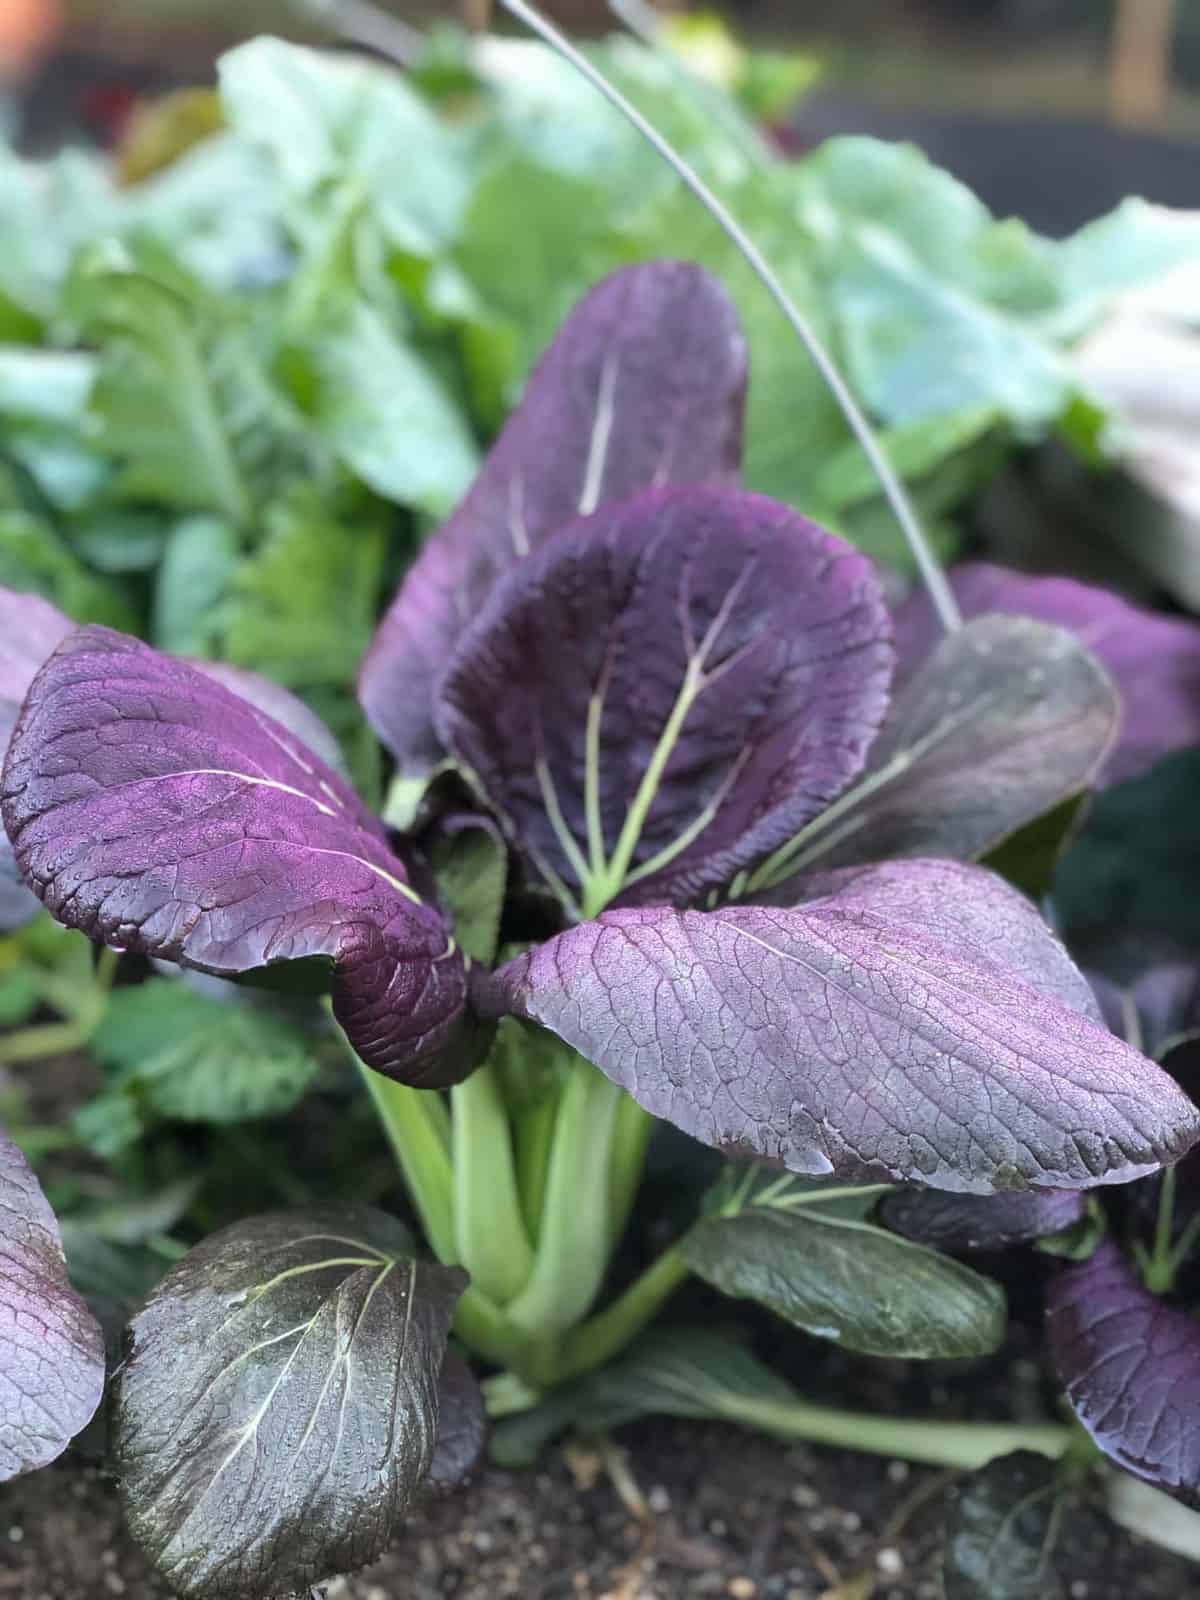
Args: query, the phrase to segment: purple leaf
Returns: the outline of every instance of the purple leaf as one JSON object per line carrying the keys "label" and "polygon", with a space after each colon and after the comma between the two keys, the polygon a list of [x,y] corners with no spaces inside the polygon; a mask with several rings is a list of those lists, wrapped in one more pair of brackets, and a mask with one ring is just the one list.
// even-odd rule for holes
{"label": "purple leaf", "polygon": [[271,680],[257,673],[221,662],[194,660],[191,664],[203,673],[244,699],[284,728],[342,777],[346,776],[343,754],[336,738],[327,725],[296,696]]}
{"label": "purple leaf", "polygon": [[[7,747],[22,702],[37,670],[75,624],[55,607],[37,595],[19,593],[0,587],[0,757]],[[6,834],[0,833],[0,932],[8,932],[24,924],[38,909],[37,899],[21,881]]]}
{"label": "purple leaf", "polygon": [[440,691],[439,730],[447,746],[476,776],[518,847],[552,885],[562,885],[586,914],[619,896],[623,903],[690,900],[729,879],[788,839],[858,773],[885,709],[891,662],[888,622],[872,568],[845,544],[776,502],[735,490],[678,489],[647,494],[566,528],[504,580],[460,646]]}
{"label": "purple leaf", "polygon": [[1063,1269],[1049,1286],[1047,1332],[1051,1354],[1076,1416],[1104,1454],[1123,1468],[1188,1503],[1200,1506],[1200,1433],[1195,1424],[1200,1411],[1200,1327],[1190,1315],[1149,1292],[1113,1242],[1106,1239],[1086,1262]]}
{"label": "purple leaf", "polygon": [[96,939],[227,977],[278,962],[322,956],[332,965],[334,1011],[360,1056],[377,1069],[422,1086],[456,1081],[474,1065],[474,1041],[465,1015],[465,965],[436,912],[421,902],[350,787],[279,724],[200,672],[108,629],[90,627],[73,633],[38,674],[14,734],[4,772],[3,815],[20,868],[56,918]]}
{"label": "purple leaf", "polygon": [[1072,947],[1097,997],[1106,1023],[1114,1033],[1158,1059],[1167,1045],[1200,1024],[1200,954],[1158,932],[1109,927],[1072,938]]}
{"label": "purple leaf", "polygon": [[740,463],[747,357],[733,306],[717,281],[692,264],[662,261],[630,267],[607,278],[578,304],[535,369],[522,398],[462,504],[422,551],[381,625],[360,673],[360,698],[369,718],[405,776],[422,777],[442,753],[434,728],[435,690],[458,639],[483,604],[496,580],[566,522],[655,485],[735,483]]}
{"label": "purple leaf", "polygon": [[995,1195],[950,1195],[931,1190],[912,1189],[886,1194],[880,1205],[880,1219],[891,1229],[918,1242],[942,1251],[996,1251],[1068,1230],[1084,1217],[1087,1203],[1081,1193],[1069,1190],[1041,1191]]}
{"label": "purple leaf", "polygon": [[966,860],[983,856],[1012,834],[1091,785],[1115,737],[1121,709],[1111,681],[1093,656],[1066,631],[1023,618],[991,616],[977,618],[943,641],[897,696],[860,784],[811,828],[798,854],[789,857],[791,870],[815,860],[830,865],[913,856],[947,855]]}
{"label": "purple leaf", "polygon": [[453,1349],[448,1349],[444,1358],[439,1379],[439,1412],[437,1437],[426,1483],[437,1493],[447,1493],[460,1487],[477,1471],[483,1460],[488,1438],[488,1420],[482,1391],[467,1361]]}
{"label": "purple leaf", "polygon": [[799,1172],[911,1181],[957,1192],[982,1194],[1035,1187],[1078,1188],[1136,1178],[1181,1155],[1200,1135],[1200,1115],[1168,1076],[1070,1005],[1095,1006],[1084,981],[1020,895],[981,868],[916,860],[848,874],[825,898],[791,910],[742,905],[705,914],[658,908],[618,911],[567,931],[502,968],[482,1003],[542,1024],[574,1046],[653,1114],[716,1147],[775,1160]]}
{"label": "purple leaf", "polygon": [[104,1340],[100,1327],[69,1282],[58,1225],[36,1179],[18,1148],[0,1133],[0,1482],[54,1461],[92,1418],[100,1402],[105,1380]]}
{"label": "purple leaf", "polygon": [[[965,618],[991,612],[1029,616],[1069,629],[1092,650],[1112,675],[1123,700],[1121,734],[1105,766],[1105,781],[1112,784],[1138,775],[1168,752],[1200,746],[1200,627],[1193,622],[1151,613],[1108,591],[1063,578],[1033,577],[986,563],[966,563],[950,573],[953,588]],[[896,618],[897,647],[903,672],[911,672],[932,652],[941,634],[927,598],[916,593],[901,609]]]}

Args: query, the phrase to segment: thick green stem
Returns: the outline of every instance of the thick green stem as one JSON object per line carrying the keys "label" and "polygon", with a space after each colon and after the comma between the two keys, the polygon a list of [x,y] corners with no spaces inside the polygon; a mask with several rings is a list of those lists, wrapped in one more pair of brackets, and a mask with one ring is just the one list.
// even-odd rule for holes
{"label": "thick green stem", "polygon": [[618,1102],[613,1134],[609,1186],[610,1248],[615,1248],[623,1235],[633,1209],[643,1172],[654,1119],[627,1094],[623,1094]]}
{"label": "thick green stem", "polygon": [[517,1296],[529,1281],[534,1257],[523,1220],[514,1167],[511,1128],[494,1070],[485,1064],[451,1091],[452,1131],[451,1157],[454,1189],[454,1221],[458,1258],[470,1273],[474,1286],[502,1306]]}
{"label": "thick green stem", "polygon": [[1144,1268],[1144,1280],[1147,1288],[1154,1294],[1167,1294],[1173,1286],[1177,1264],[1172,1245],[1177,1178],[1176,1169],[1170,1166],[1162,1172],[1154,1245]]}
{"label": "thick green stem", "polygon": [[540,1239],[545,1208],[545,1196],[558,1109],[558,1095],[548,1094],[520,1113],[515,1132],[517,1152],[517,1179],[522,1212],[528,1235],[535,1247]]}
{"label": "thick green stem", "polygon": [[544,1336],[568,1330],[586,1313],[600,1289],[610,1257],[610,1218],[609,1175],[617,1107],[623,1092],[579,1056],[570,1063],[557,1115],[546,1186],[542,1223],[532,1272],[525,1290],[507,1308],[513,1321],[533,1334]]}
{"label": "thick green stem", "polygon": [[[364,1065],[347,1042],[347,1049],[357,1064],[395,1154],[431,1249],[442,1264],[459,1265],[454,1209],[454,1183],[449,1149],[445,1135],[444,1110],[435,1092],[416,1090],[387,1078]],[[433,1109],[431,1102],[438,1102],[438,1110]]]}
{"label": "thick green stem", "polygon": [[867,1453],[962,1470],[976,1470],[997,1457],[1023,1449],[1056,1459],[1067,1451],[1073,1438],[1072,1429],[1058,1424],[948,1423],[930,1420],[880,1417],[798,1402],[790,1405],[741,1399],[728,1406],[727,1419],[782,1438],[835,1446]]}
{"label": "thick green stem", "polygon": [[565,1335],[555,1364],[554,1379],[558,1383],[580,1376],[603,1365],[622,1351],[655,1317],[688,1276],[689,1270],[680,1251],[674,1247],[659,1257],[615,1302]]}

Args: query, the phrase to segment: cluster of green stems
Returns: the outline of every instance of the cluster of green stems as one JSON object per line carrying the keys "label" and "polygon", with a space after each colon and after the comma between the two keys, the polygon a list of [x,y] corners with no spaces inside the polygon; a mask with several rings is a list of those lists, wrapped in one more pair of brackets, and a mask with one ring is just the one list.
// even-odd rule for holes
{"label": "cluster of green stems", "polygon": [[[611,1362],[656,1318],[690,1271],[678,1244],[663,1251],[629,1286],[597,1310],[617,1247],[632,1213],[653,1121],[628,1095],[577,1054],[562,1045],[558,1093],[516,1108],[506,1102],[504,1080],[494,1064],[486,1064],[446,1096],[401,1085],[363,1067],[363,1076],[397,1159],[430,1248],[441,1263],[464,1266],[472,1278],[458,1305],[454,1333],[475,1356],[503,1371],[485,1387],[494,1416],[532,1406],[544,1392]],[[1078,1441],[1078,1431],[1060,1424],[947,1423],[921,1419],[878,1417],[800,1401],[790,1404],[740,1399],[728,1418],[782,1437],[824,1443],[958,1469],[974,1468],[1019,1448],[1058,1458]],[[731,1213],[745,1203],[746,1185],[726,1202]]]}

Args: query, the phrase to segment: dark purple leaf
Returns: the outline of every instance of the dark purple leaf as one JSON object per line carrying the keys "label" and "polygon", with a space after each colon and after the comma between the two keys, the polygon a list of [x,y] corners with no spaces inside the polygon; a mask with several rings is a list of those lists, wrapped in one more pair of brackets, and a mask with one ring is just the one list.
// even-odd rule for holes
{"label": "dark purple leaf", "polygon": [[731,484],[738,478],[746,380],[746,352],[733,306],[718,282],[691,263],[660,261],[624,269],[605,280],[576,307],[531,375],[525,393],[463,502],[418,557],[380,628],[360,674],[360,697],[372,724],[406,776],[422,776],[435,765],[441,752],[434,728],[435,690],[457,642],[486,599],[496,579],[563,525],[607,502],[623,500],[648,487],[670,484]]}
{"label": "dark purple leaf", "polygon": [[131,1322],[115,1387],[113,1455],[130,1528],[173,1593],[189,1600],[240,1600],[285,1594],[372,1561],[382,1552],[431,1467],[438,1428],[439,1379],[452,1312],[466,1282],[465,1272],[412,1259],[405,1229],[381,1212],[283,1212],[244,1220],[206,1239],[173,1267]]}
{"label": "dark purple leaf", "polygon": [[1165,934],[1122,928],[1102,928],[1071,937],[1073,949],[1099,1001],[1105,1021],[1114,1033],[1156,1058],[1170,1041],[1200,1025],[1200,952],[1185,947]]}
{"label": "dark purple leaf", "polygon": [[351,788],[279,724],[197,670],[110,630],[92,627],[73,633],[38,675],[14,734],[4,774],[4,819],[22,872],[58,920],[106,942],[227,977],[276,963],[321,956],[331,963],[335,1013],[361,1057],[376,1068],[421,1085],[457,1081],[476,1059],[465,1011],[466,969],[438,914],[420,901]]}
{"label": "dark purple leaf", "polygon": [[[0,587],[0,756],[7,747],[22,701],[39,667],[75,625],[58,609],[37,595],[19,593]],[[0,831],[0,932],[8,932],[26,922],[38,909],[37,899],[21,880],[6,836]]]}
{"label": "dark purple leaf", "polygon": [[587,913],[609,902],[686,901],[723,884],[793,835],[855,777],[884,712],[891,664],[888,622],[874,573],[863,557],[783,505],[735,490],[679,489],[644,495],[566,528],[505,579],[461,644],[443,683],[438,728],[451,751],[474,773],[520,849],[550,883],[559,882]]}
{"label": "dark purple leaf", "polygon": [[1026,901],[988,872],[950,862],[901,862],[846,875],[826,898],[792,909],[729,907],[708,914],[657,908],[613,912],[558,936],[501,969],[484,1004],[540,1023],[573,1045],[654,1115],[719,1148],[776,1160],[801,1173],[875,1177],[982,1195],[1031,1187],[1072,1188],[1132,1180],[1181,1155],[1200,1135],[1200,1115],[1168,1076],[1071,1005],[1096,1008],[1085,982]]}
{"label": "dark purple leaf", "polygon": [[[1110,784],[1138,775],[1168,752],[1200,746],[1200,627],[1190,621],[1153,614],[1110,592],[1064,578],[1032,577],[986,563],[967,563],[951,572],[951,583],[965,617],[991,612],[1029,616],[1070,629],[1093,651],[1114,678],[1124,703],[1120,736],[1106,763],[1104,777]],[[924,594],[914,595],[896,616],[896,640],[902,671],[907,675],[929,656],[940,637],[936,618]]]}
{"label": "dark purple leaf", "polygon": [[880,1205],[880,1219],[899,1234],[942,1251],[994,1251],[1064,1232],[1080,1222],[1087,1211],[1084,1195],[1072,1190],[1039,1191],[984,1196],[950,1195],[933,1190],[899,1190],[884,1197]]}
{"label": "dark purple leaf", "polygon": [[437,1438],[427,1480],[429,1487],[444,1494],[458,1488],[474,1474],[482,1463],[488,1437],[488,1424],[482,1391],[467,1361],[454,1350],[448,1350],[443,1363],[439,1383],[439,1414]]}
{"label": "dark purple leaf", "polygon": [[192,663],[197,669],[232,691],[278,723],[342,777],[346,777],[343,754],[336,738],[327,725],[296,696],[258,673],[219,662],[197,660]]}
{"label": "dark purple leaf", "polygon": [[1102,1451],[1118,1465],[1188,1503],[1200,1505],[1200,1352],[1200,1325],[1183,1310],[1150,1293],[1112,1240],[1105,1240],[1087,1262],[1063,1269],[1050,1286],[1047,1309],[1047,1332],[1051,1354],[1076,1416]]}
{"label": "dark purple leaf", "polygon": [[1023,618],[990,616],[976,619],[944,640],[897,696],[860,783],[810,829],[789,862],[791,871],[815,861],[830,865],[930,854],[975,859],[1092,783],[1116,734],[1120,706],[1110,679],[1091,654],[1066,631]]}
{"label": "dark purple leaf", "polygon": [[54,1461],[92,1418],[100,1402],[105,1380],[104,1338],[99,1325],[69,1282],[58,1225],[36,1179],[18,1148],[0,1133],[0,1482]]}

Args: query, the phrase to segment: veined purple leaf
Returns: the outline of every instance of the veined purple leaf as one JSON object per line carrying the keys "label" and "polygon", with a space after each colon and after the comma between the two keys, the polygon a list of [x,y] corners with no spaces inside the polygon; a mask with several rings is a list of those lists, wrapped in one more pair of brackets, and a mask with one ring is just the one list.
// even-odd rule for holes
{"label": "veined purple leaf", "polygon": [[199,670],[236,694],[272,719],[318,756],[323,763],[345,779],[346,775],[343,754],[335,736],[323,721],[294,694],[258,673],[221,662],[196,660],[191,663]]}
{"label": "veined purple leaf", "polygon": [[1111,680],[1093,656],[1068,631],[1024,618],[989,616],[977,618],[943,641],[897,696],[860,783],[805,831],[792,852],[779,851],[780,870],[917,856],[945,855],[963,859],[979,858],[1016,831],[1091,785],[1116,735],[1121,708]]}
{"label": "veined purple leaf", "polygon": [[999,1250],[1066,1231],[1080,1221],[1086,1213],[1086,1200],[1079,1191],[1057,1190],[991,1195],[951,1195],[933,1190],[907,1189],[887,1194],[880,1203],[880,1219],[891,1229],[909,1238],[939,1250],[954,1252]]}
{"label": "veined purple leaf", "polygon": [[437,913],[421,901],[350,787],[278,723],[197,670],[108,629],[89,627],[73,633],[38,674],[18,723],[4,770],[3,815],[22,872],[57,919],[105,942],[228,977],[279,962],[322,956],[331,963],[334,1012],[364,1062],[422,1086],[458,1080],[474,1065],[473,1037],[465,1015],[465,965]]}
{"label": "veined purple leaf", "polygon": [[18,1148],[0,1133],[0,1482],[43,1466],[56,1459],[93,1417],[102,1396],[106,1376],[103,1331],[69,1281],[58,1225],[34,1175]]}
{"label": "veined purple leaf", "polygon": [[785,506],[741,491],[690,488],[648,493],[566,528],[505,579],[461,644],[442,684],[438,726],[445,744],[475,775],[518,847],[562,897],[586,915],[606,904],[689,900],[720,885],[785,841],[839,793],[860,769],[886,706],[891,661],[888,622],[874,573],[865,559]]}
{"label": "veined purple leaf", "polygon": [[1200,1325],[1183,1310],[1164,1301],[1147,1290],[1116,1244],[1106,1239],[1086,1262],[1063,1269],[1049,1287],[1046,1325],[1051,1354],[1075,1414],[1101,1450],[1118,1465],[1188,1503],[1200,1506],[1200,1433],[1195,1424],[1200,1411]]}
{"label": "veined purple leaf", "polygon": [[718,1148],[775,1160],[800,1173],[878,1178],[978,1194],[1029,1188],[1079,1188],[1134,1179],[1177,1157],[1200,1137],[1200,1114],[1168,1076],[1070,1005],[1075,998],[1095,1009],[1088,989],[1048,930],[1035,934],[1032,908],[1002,881],[979,868],[913,860],[850,874],[824,898],[790,910],[746,905],[705,913],[656,908],[618,910],[560,935],[502,968],[482,1004],[540,1023],[575,1047],[653,1114]]}
{"label": "veined purple leaf", "polygon": [[[22,702],[37,670],[75,624],[55,607],[37,595],[19,593],[0,587],[0,754],[6,749]],[[23,924],[38,910],[37,899],[21,881],[6,834],[0,833],[0,932],[7,932]]]}
{"label": "veined purple leaf", "polygon": [[533,372],[523,396],[463,502],[416,560],[377,634],[360,674],[360,698],[372,724],[406,776],[422,776],[435,765],[442,751],[434,727],[435,690],[459,637],[477,614],[496,580],[562,526],[608,502],[623,500],[649,487],[670,484],[732,484],[740,466],[747,358],[734,307],[717,281],[691,263],[661,261],[630,267],[607,278],[578,304]]}
{"label": "veined purple leaf", "polygon": [[[1200,626],[1191,621],[1153,614],[1108,591],[1064,578],[1033,577],[987,563],[966,563],[950,573],[952,586],[965,618],[991,612],[1029,616],[1070,630],[1096,655],[1112,675],[1123,700],[1123,717],[1119,736],[1105,766],[1105,782],[1114,783],[1136,776],[1168,752],[1200,746]],[[917,593],[900,610],[896,618],[896,636],[901,669],[907,675],[931,654],[941,633],[928,599]]]}

